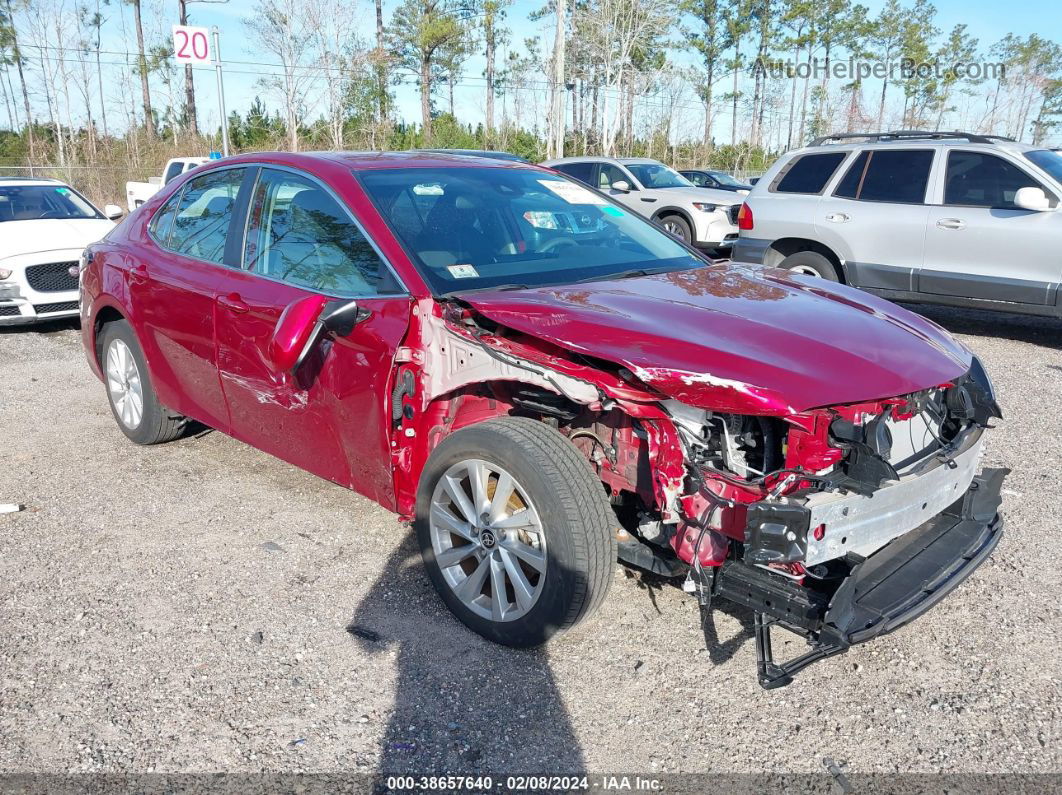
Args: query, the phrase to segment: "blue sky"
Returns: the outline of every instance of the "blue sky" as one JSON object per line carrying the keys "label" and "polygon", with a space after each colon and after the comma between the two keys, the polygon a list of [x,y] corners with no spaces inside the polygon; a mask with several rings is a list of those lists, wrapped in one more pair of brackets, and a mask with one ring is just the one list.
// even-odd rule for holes
{"label": "blue sky", "polygon": [[[997,0],[936,0],[937,26],[946,32],[959,23],[967,23],[970,34],[979,39],[983,49],[1009,32],[1023,36],[1036,32],[1043,36],[1059,38],[1062,31],[1062,4],[1028,0],[1016,3]],[[251,61],[276,63],[275,56],[256,51],[255,44],[248,37],[242,21],[256,7],[252,0],[231,0],[224,5],[194,4],[189,6],[192,24],[220,26],[222,40],[221,45],[225,61]],[[261,94],[270,108],[277,108],[279,103],[257,84],[256,67],[246,64],[231,63],[226,72],[226,96],[229,109],[245,111],[256,94]],[[465,73],[468,84],[457,89],[456,96],[457,114],[462,120],[475,123],[482,119],[482,82],[483,58],[475,57],[468,62]],[[518,0],[510,9],[508,18],[514,46],[522,51],[522,41],[529,36],[540,35],[547,45],[553,39],[549,21],[530,23],[528,13],[542,5],[541,0]],[[196,70],[196,84],[204,121],[217,124],[217,113],[215,81],[213,70]],[[407,120],[419,120],[419,102],[415,87],[411,85],[396,89],[399,113]],[[373,6],[364,0],[359,7],[360,29],[363,39],[371,39],[374,28]],[[885,0],[863,0],[875,15]],[[690,63],[690,56],[677,50],[673,58],[680,63]],[[385,16],[389,17],[396,0],[389,0],[385,5]],[[165,0],[163,8],[171,6],[176,23],[176,2]],[[441,94],[436,101],[441,105],[445,103]]]}

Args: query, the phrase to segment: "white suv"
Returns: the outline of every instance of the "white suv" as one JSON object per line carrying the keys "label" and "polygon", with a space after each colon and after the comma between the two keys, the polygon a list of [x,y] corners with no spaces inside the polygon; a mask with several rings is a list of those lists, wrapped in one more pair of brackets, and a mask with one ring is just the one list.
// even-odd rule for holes
{"label": "white suv", "polygon": [[730,191],[698,187],[674,170],[657,160],[638,158],[573,157],[546,161],[540,164],[571,176],[605,193],[634,212],[657,222],[667,231],[692,245],[704,248],[729,248],[737,238],[736,216],[742,196]]}
{"label": "white suv", "polygon": [[103,237],[114,225],[113,220],[123,214],[122,208],[108,204],[103,213],[69,186],[58,180],[39,178],[0,178],[0,326],[78,315],[78,262],[85,247]]}
{"label": "white suv", "polygon": [[981,307],[1042,315],[1059,315],[1062,277],[1062,155],[1053,150],[1025,145],[1007,139],[963,133],[904,131],[887,133],[834,135],[814,141],[809,147],[784,155],[756,184],[739,213],[740,237],[731,254],[735,261],[771,265],[847,283],[891,299]]}

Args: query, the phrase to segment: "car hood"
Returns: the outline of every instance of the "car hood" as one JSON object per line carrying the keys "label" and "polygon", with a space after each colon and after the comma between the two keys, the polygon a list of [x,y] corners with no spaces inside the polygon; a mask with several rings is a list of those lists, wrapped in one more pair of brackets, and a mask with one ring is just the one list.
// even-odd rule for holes
{"label": "car hood", "polygon": [[727,206],[741,202],[741,197],[734,192],[711,188],[691,187],[689,188],[676,188],[656,189],[662,199],[674,204],[698,202],[707,202]]}
{"label": "car hood", "polygon": [[665,395],[694,406],[730,412],[781,415],[829,405],[839,405],[908,394],[945,383],[968,371],[972,358],[969,351],[938,326],[920,316],[858,290],[808,276],[730,265],[719,265],[649,276],[572,285],[469,293],[461,298],[490,320],[577,353],[621,364],[646,384]]}
{"label": "car hood", "polygon": [[0,222],[0,259],[34,253],[67,249],[81,249],[103,237],[115,225],[112,221],[104,219],[33,219]]}

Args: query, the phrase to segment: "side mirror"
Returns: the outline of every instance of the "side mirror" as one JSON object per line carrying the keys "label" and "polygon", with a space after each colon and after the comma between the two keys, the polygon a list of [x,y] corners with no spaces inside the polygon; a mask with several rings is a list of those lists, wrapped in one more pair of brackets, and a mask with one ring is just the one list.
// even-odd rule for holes
{"label": "side mirror", "polygon": [[617,180],[611,184],[611,189],[624,193],[629,193],[631,190],[631,186],[627,181],[623,180]]}
{"label": "side mirror", "polygon": [[1050,209],[1050,202],[1043,190],[1038,187],[1028,186],[1019,189],[1015,194],[1013,202],[1017,208],[1033,211],[1044,211]]}
{"label": "side mirror", "polygon": [[288,305],[279,317],[268,346],[268,356],[275,369],[282,372],[295,373],[312,352],[326,332],[332,332],[340,336],[348,335],[359,320],[368,314],[358,308],[357,302],[352,300],[331,300],[319,295],[313,295],[295,301]]}
{"label": "side mirror", "polygon": [[104,208],[104,215],[111,220],[116,220],[120,218],[124,215],[124,210],[119,205],[111,204],[107,204]]}

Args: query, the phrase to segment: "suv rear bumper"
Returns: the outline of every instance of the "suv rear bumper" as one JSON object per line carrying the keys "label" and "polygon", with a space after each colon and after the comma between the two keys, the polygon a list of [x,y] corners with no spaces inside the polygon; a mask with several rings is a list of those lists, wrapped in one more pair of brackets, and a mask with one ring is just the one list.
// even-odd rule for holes
{"label": "suv rear bumper", "polygon": [[731,251],[731,261],[738,263],[748,263],[760,265],[764,264],[766,253],[773,241],[739,236]]}
{"label": "suv rear bumper", "polygon": [[731,561],[723,565],[715,581],[714,594],[746,606],[774,623],[805,636],[812,651],[786,664],[761,666],[760,682],[766,689],[788,684],[796,672],[818,660],[846,651],[852,646],[899,629],[924,614],[953,591],[985,561],[1002,537],[1002,520],[998,513],[1002,483],[1009,469],[987,469],[973,479],[967,492],[939,514],[889,543],[854,566],[832,594],[807,588],[744,562]]}

